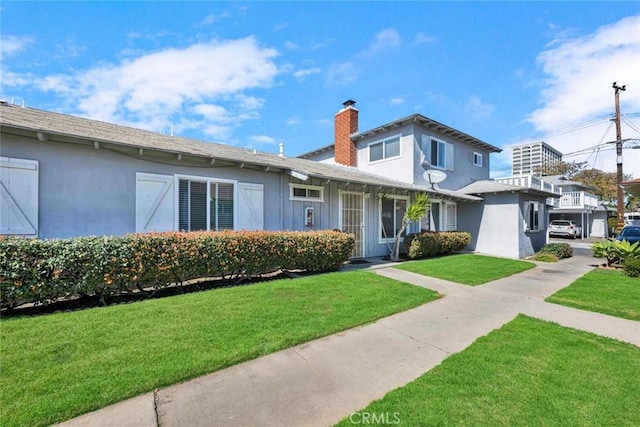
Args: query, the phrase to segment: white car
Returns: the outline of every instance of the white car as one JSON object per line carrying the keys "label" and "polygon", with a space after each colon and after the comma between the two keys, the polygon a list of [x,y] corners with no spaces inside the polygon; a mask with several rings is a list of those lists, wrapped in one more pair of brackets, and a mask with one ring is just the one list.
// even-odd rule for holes
{"label": "white car", "polygon": [[582,228],[575,223],[575,221],[569,220],[554,220],[549,224],[548,231],[549,236],[559,236],[568,237],[574,239],[577,237],[582,237]]}

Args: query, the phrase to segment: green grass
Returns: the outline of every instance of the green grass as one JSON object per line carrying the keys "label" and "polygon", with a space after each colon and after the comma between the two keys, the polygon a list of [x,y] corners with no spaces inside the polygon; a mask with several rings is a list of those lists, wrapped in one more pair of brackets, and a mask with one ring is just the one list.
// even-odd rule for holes
{"label": "green grass", "polygon": [[634,278],[626,276],[620,271],[600,269],[595,269],[586,274],[567,287],[560,290],[545,300],[549,302],[624,318],[633,320],[640,321],[640,278]]}
{"label": "green grass", "polygon": [[0,426],[44,425],[64,420],[127,398],[201,375],[307,341],[365,323],[437,299],[437,293],[361,271],[353,271],[269,282],[247,286],[221,289],[123,305],[36,317],[5,319],[0,323],[2,341],[0,387]]}
{"label": "green grass", "polygon": [[470,254],[460,254],[422,260],[411,261],[398,265],[397,268],[416,273],[468,285],[478,285],[512,275],[535,267],[535,263],[517,260]]}
{"label": "green grass", "polygon": [[638,398],[640,394],[640,348],[624,343],[519,315],[515,320],[479,339],[463,352],[452,355],[442,363],[410,384],[389,393],[383,398],[372,403],[350,420],[346,418],[339,425],[348,426],[359,422],[365,412],[368,416],[386,414],[392,422],[395,416],[401,420],[397,425],[412,426],[636,426],[640,417]]}

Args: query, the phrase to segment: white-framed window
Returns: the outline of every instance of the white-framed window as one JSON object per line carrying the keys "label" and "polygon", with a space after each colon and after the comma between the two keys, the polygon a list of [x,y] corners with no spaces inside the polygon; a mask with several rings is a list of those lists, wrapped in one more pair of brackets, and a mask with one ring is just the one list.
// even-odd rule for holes
{"label": "white-framed window", "polygon": [[454,170],[454,145],[452,144],[427,135],[422,135],[422,139],[421,143],[422,147],[422,155],[423,163],[439,169]]}
{"label": "white-framed window", "polygon": [[[400,230],[405,212],[409,203],[409,196],[393,195],[389,195],[380,198],[380,243],[391,241],[395,238],[396,233]],[[406,229],[403,235],[406,234]]]}
{"label": "white-framed window", "polygon": [[290,200],[307,201],[324,202],[324,187],[320,186],[307,185],[290,183]]}
{"label": "white-framed window", "polygon": [[483,157],[482,153],[474,152],[473,153],[473,163],[475,166],[482,167],[483,165]]}
{"label": "white-framed window", "polygon": [[195,231],[200,230],[224,230],[231,229],[260,230],[264,229],[264,184],[240,182],[229,180],[199,176],[150,174],[137,172],[136,177],[135,227],[136,232],[159,232],[173,230]]}
{"label": "white-framed window", "polygon": [[524,213],[525,231],[529,232],[542,231],[544,227],[544,206],[541,202],[531,201],[525,201],[524,204]]}
{"label": "white-framed window", "polygon": [[235,187],[233,182],[220,182],[215,180],[191,178],[178,178],[178,229],[186,231],[213,230],[234,230],[234,217]]}
{"label": "white-framed window", "polygon": [[428,208],[426,217],[421,222],[421,228],[431,231],[457,231],[457,205],[455,202],[451,202],[438,199],[431,199],[429,208]]}
{"label": "white-framed window", "polygon": [[400,144],[400,137],[401,136],[397,135],[384,140],[375,142],[368,144],[369,156],[369,162],[371,163],[392,158],[398,157],[401,155]]}

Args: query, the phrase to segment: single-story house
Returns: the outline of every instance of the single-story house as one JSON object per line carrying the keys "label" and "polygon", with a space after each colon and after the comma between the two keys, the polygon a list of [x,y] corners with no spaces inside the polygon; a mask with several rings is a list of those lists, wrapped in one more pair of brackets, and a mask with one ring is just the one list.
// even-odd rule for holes
{"label": "single-story house", "polygon": [[[429,229],[454,229],[471,232],[475,239],[469,249],[517,258],[529,255],[539,248],[547,213],[542,202],[547,197],[557,197],[553,192],[531,193],[531,186],[514,186],[508,189],[466,188],[462,191],[423,182],[413,182],[343,164],[290,157],[168,135],[62,114],[27,108],[0,102],[0,234],[50,238],[176,230],[300,230],[339,229],[356,235],[355,258],[388,255],[388,244],[398,228],[404,212],[417,193],[427,193],[433,203],[426,221]],[[463,138],[474,145],[468,156],[480,170],[488,161],[489,146],[461,133],[434,127],[433,132],[443,132],[443,138]],[[433,149],[436,156],[449,152],[444,142],[438,140]],[[505,203],[511,203],[509,211],[495,207],[507,193]],[[393,152],[393,141],[382,145],[384,155]],[[410,225],[409,233],[424,228],[424,223]],[[367,149],[380,153],[377,145],[369,145]],[[493,232],[495,224],[504,224]]]}

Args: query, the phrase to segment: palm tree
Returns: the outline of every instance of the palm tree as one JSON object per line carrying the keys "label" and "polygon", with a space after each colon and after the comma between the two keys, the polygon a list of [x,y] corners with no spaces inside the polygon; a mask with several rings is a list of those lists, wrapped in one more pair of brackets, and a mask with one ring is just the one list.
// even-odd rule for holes
{"label": "palm tree", "polygon": [[399,261],[400,259],[399,255],[400,247],[400,239],[409,224],[420,220],[425,214],[426,209],[430,206],[430,202],[426,193],[421,193],[416,195],[414,203],[410,204],[407,208],[403,217],[400,228],[396,234],[394,240],[394,244],[390,256],[390,261]]}

